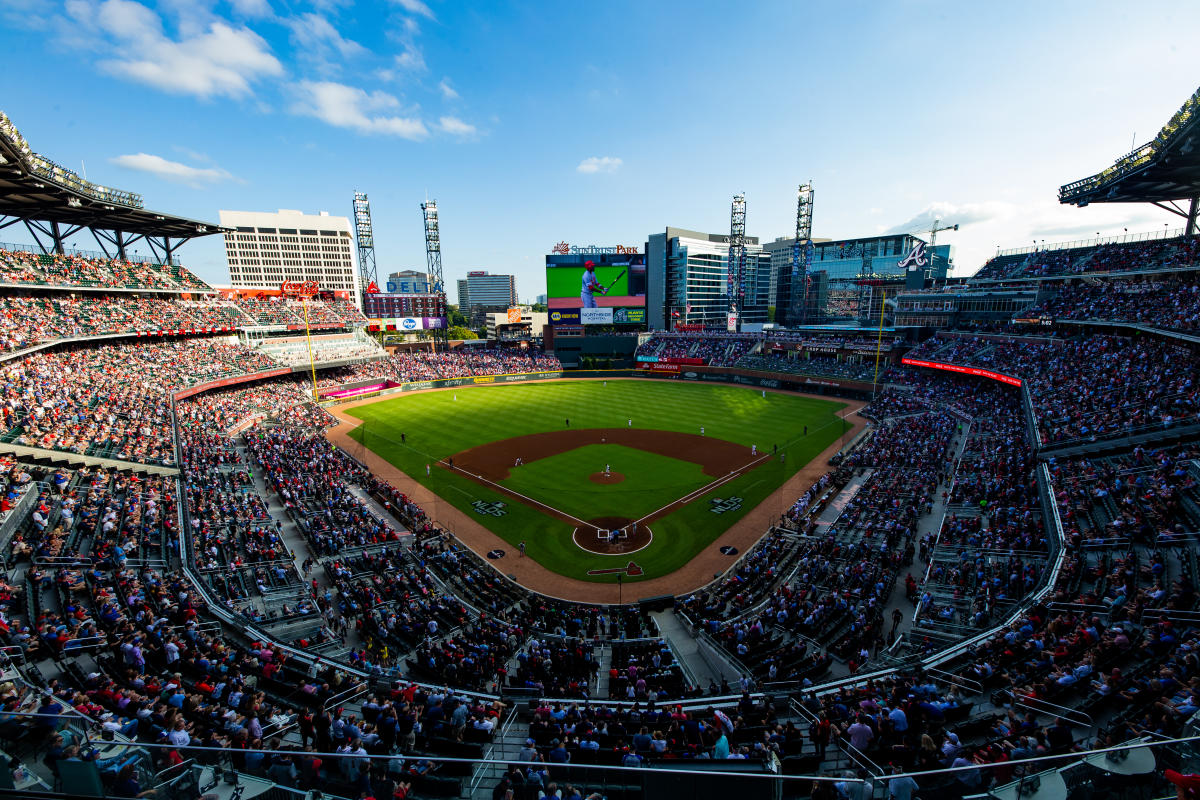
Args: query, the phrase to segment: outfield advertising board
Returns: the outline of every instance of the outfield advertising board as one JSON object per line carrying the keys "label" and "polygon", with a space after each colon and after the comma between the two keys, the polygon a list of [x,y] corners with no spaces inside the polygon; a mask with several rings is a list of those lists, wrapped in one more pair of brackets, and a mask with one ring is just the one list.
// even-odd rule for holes
{"label": "outfield advertising board", "polygon": [[613,324],[613,308],[605,308],[584,308],[580,309],[580,314],[581,320],[584,325]]}

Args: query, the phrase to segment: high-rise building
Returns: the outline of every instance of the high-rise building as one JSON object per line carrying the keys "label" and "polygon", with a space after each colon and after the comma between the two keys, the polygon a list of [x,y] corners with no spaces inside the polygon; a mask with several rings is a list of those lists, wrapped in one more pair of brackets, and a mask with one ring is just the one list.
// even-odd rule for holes
{"label": "high-rise building", "polygon": [[261,288],[277,288],[286,281],[315,281],[321,289],[348,291],[356,304],[361,303],[361,291],[353,249],[353,235],[350,222],[346,217],[332,216],[325,211],[311,216],[295,210],[281,209],[276,213],[219,210],[220,224],[232,230],[223,237],[231,284],[235,287]]}
{"label": "high-rise building", "polygon": [[514,275],[492,275],[485,271],[469,271],[465,279],[458,280],[458,294],[460,311],[466,313],[468,309],[499,310],[517,306],[517,294]]}
{"label": "high-rise building", "polygon": [[430,292],[428,274],[422,271],[412,270],[402,270],[388,274],[385,287],[389,293],[408,294],[425,294]]}
{"label": "high-rise building", "polygon": [[[669,329],[672,323],[703,324],[712,327],[724,327],[729,309],[728,258],[728,234],[711,234],[668,226],[664,233],[650,235],[646,247],[647,291],[647,321],[653,329]],[[769,302],[771,258],[759,244],[758,237],[747,236],[743,304],[739,311],[742,324],[766,323]]]}

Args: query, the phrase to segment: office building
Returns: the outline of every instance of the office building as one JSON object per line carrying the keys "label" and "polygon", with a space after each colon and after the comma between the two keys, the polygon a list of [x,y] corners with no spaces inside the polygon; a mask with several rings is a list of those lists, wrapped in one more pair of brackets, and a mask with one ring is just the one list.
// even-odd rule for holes
{"label": "office building", "polygon": [[517,305],[517,294],[514,275],[492,275],[485,271],[470,271],[465,279],[458,280],[459,310],[465,313],[469,309],[505,310]]}
{"label": "office building", "polygon": [[315,281],[322,290],[348,291],[356,304],[361,304],[361,291],[352,243],[353,237],[350,221],[346,217],[332,216],[325,212],[309,215],[296,210],[281,209],[275,213],[219,210],[220,225],[232,230],[224,235],[224,243],[231,285],[238,288],[278,288],[284,282]]}
{"label": "office building", "polygon": [[[725,327],[729,309],[728,258],[728,233],[714,234],[669,227],[662,233],[652,234],[646,244],[647,296],[647,321],[652,329],[669,329],[673,323],[702,324],[711,327]],[[771,255],[764,252],[757,237],[747,236],[743,302],[740,311],[741,325],[766,323],[770,289]]]}

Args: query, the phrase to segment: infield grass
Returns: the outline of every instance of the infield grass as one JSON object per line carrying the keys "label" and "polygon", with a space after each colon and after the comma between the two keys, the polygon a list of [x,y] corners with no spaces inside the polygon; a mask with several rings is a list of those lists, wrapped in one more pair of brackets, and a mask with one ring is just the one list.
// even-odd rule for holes
{"label": "infield grass", "polygon": [[[653,523],[653,543],[632,557],[644,570],[641,581],[676,571],[841,435],[846,426],[835,414],[845,403],[753,389],[736,386],[664,381],[590,379],[448,389],[397,396],[346,411],[364,422],[349,435],[513,545],[526,540],[527,555],[552,570],[578,579],[615,583],[615,576],[587,576],[586,570],[622,566],[630,557],[589,554],[573,545],[570,526],[462,475],[436,466],[437,461],[477,445],[535,433],[572,428],[624,428],[632,418],[632,428],[700,433],[769,452],[775,444],[787,459],[774,458]],[[504,485],[583,519],[598,516],[641,516],[624,510],[650,505],[647,514],[710,482],[698,465],[615,445],[591,445],[515,468]],[[627,477],[623,483],[607,486],[590,483],[588,475],[602,470],[605,462]],[[504,502],[504,516],[481,515],[472,503]],[[713,514],[713,499],[741,498],[739,508]],[[591,453],[593,448],[629,451],[602,459]],[[771,513],[782,513],[790,503],[786,500]]]}

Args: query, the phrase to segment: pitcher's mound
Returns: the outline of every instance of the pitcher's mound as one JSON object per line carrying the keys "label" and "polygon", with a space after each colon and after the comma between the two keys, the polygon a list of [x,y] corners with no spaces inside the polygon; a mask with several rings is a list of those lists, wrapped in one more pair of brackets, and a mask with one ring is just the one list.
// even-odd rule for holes
{"label": "pitcher's mound", "polygon": [[652,531],[644,524],[639,524],[636,533],[632,533],[632,520],[621,517],[603,517],[589,520],[586,527],[577,527],[573,533],[573,542],[580,548],[589,552],[604,555],[626,554],[636,552],[649,545],[653,537]]}
{"label": "pitcher's mound", "polygon": [[625,477],[623,474],[615,472],[598,472],[590,474],[589,480],[595,483],[602,484],[617,484],[624,481]]}

